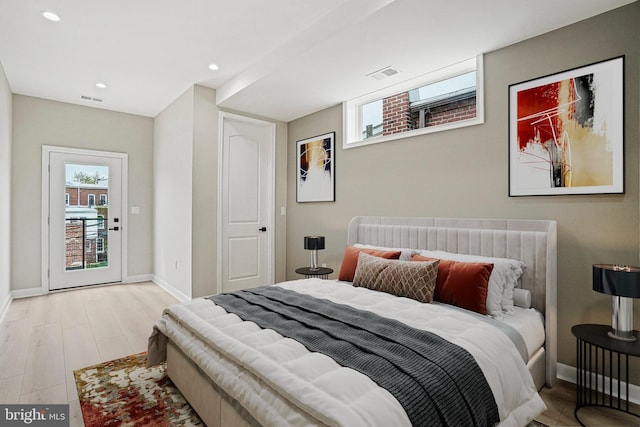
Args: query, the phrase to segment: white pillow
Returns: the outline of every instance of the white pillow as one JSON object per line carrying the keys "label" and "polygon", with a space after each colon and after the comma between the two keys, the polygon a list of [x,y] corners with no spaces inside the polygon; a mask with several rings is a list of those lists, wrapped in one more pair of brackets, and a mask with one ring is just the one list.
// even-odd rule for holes
{"label": "white pillow", "polygon": [[526,266],[522,261],[512,259],[462,254],[460,254],[437,250],[433,251],[424,250],[419,252],[422,256],[465,262],[476,262],[493,263],[494,267],[490,276],[489,280],[486,305],[488,314],[496,318],[501,318],[503,313],[513,313],[514,309],[513,296],[513,291]]}
{"label": "white pillow", "polygon": [[514,305],[522,308],[527,309],[531,308],[531,293],[528,289],[515,288],[514,290],[513,297]]}
{"label": "white pillow", "polygon": [[419,253],[419,251],[414,249],[404,248],[394,248],[378,246],[361,244],[356,243],[352,246],[359,248],[370,249],[385,251],[400,251],[401,253],[399,260],[404,261],[411,261],[411,256],[414,254]]}

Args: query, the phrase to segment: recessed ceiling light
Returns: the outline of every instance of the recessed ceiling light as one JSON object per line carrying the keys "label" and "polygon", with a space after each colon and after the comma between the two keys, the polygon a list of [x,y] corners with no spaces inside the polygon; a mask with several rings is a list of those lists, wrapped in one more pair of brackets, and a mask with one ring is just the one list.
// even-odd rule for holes
{"label": "recessed ceiling light", "polygon": [[107,85],[106,84],[102,82],[98,82],[97,84],[96,82],[96,86],[99,88],[103,89],[107,87]]}
{"label": "recessed ceiling light", "polygon": [[217,64],[213,63],[210,63],[208,67],[209,69],[214,71],[219,70],[219,66]]}
{"label": "recessed ceiling light", "polygon": [[42,16],[46,19],[54,22],[58,22],[61,20],[60,16],[55,13],[51,11],[41,11]]}

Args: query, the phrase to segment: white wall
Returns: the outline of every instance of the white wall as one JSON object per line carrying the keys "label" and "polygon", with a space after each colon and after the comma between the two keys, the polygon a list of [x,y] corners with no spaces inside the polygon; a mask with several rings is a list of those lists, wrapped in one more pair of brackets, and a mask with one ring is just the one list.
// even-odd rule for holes
{"label": "white wall", "polygon": [[10,217],[11,207],[11,156],[12,134],[12,96],[2,64],[0,62],[0,320],[9,300],[10,291],[11,265],[10,247],[11,235]]}
{"label": "white wall", "polygon": [[218,123],[219,111],[216,105],[216,90],[195,85],[194,90],[193,156],[192,215],[193,224],[192,237],[193,262],[192,267],[192,297],[211,295],[216,293],[217,259],[217,199],[218,177]]}
{"label": "white wall", "polygon": [[140,215],[129,215],[127,271],[124,278],[150,278],[152,271],[152,190],[152,157],[153,119],[145,117],[76,105],[20,95],[13,95],[13,131],[11,155],[11,290],[18,290],[41,288],[41,179],[42,145],[49,145],[127,153],[129,166],[128,205],[140,207]]}
{"label": "white wall", "polygon": [[154,171],[153,178],[154,210],[154,281],[168,289],[182,299],[192,298],[192,199],[194,88],[192,86],[158,115],[154,121],[153,159]]}

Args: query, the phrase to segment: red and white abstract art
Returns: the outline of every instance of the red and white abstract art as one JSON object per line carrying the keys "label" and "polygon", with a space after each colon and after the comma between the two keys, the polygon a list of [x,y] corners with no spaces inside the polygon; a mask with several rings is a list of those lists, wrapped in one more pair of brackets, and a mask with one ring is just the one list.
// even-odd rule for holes
{"label": "red and white abstract art", "polygon": [[510,163],[509,196],[611,193],[620,193],[624,191],[623,153],[624,117],[623,97],[624,93],[624,56],[510,86],[509,91],[509,141]]}

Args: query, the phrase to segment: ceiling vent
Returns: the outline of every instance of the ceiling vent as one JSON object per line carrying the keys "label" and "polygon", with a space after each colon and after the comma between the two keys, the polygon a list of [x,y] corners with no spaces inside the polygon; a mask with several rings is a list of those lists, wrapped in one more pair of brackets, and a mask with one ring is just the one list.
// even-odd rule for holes
{"label": "ceiling vent", "polygon": [[81,95],[81,99],[89,101],[99,102],[103,102],[103,100],[99,98],[92,97],[83,95]]}
{"label": "ceiling vent", "polygon": [[369,77],[371,77],[377,80],[381,80],[385,78],[389,77],[398,73],[398,70],[390,66],[384,68],[366,75]]}

